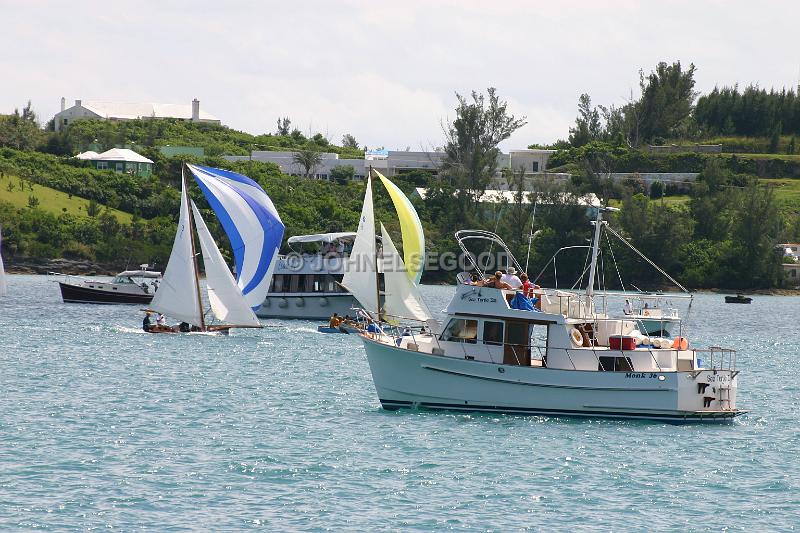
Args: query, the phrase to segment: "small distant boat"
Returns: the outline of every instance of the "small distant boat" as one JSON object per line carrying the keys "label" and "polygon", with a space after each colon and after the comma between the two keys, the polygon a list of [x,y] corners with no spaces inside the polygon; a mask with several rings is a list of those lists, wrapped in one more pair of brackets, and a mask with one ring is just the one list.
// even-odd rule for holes
{"label": "small distant boat", "polygon": [[[177,328],[161,325],[151,326],[147,317],[143,324],[145,331],[155,333],[173,333],[193,331],[226,333],[231,328],[263,328],[254,312],[263,300],[269,287],[274,262],[283,234],[284,227],[270,199],[259,185],[247,177],[225,170],[186,164],[222,225],[232,244],[238,280],[232,275],[196,205],[189,199],[186,179],[183,175],[179,222],[174,244],[163,278],[161,287],[154,297],[147,312],[157,312],[182,322]],[[205,270],[207,294],[211,312],[221,324],[208,324],[201,296],[197,255],[195,251],[195,231],[199,240]]]}
{"label": "small distant boat", "polygon": [[161,272],[148,270],[148,264],[142,264],[139,270],[128,270],[120,272],[110,281],[104,281],[81,278],[52,272],[47,275],[63,277],[59,280],[55,280],[59,285],[62,298],[65,303],[122,304],[149,304],[152,300],[162,278]]}
{"label": "small distant boat", "polygon": [[0,297],[7,295],[7,287],[6,278],[2,256],[2,236],[0,231]]}
{"label": "small distant boat", "polygon": [[747,297],[741,294],[737,294],[736,296],[725,296],[725,303],[729,303],[750,304],[752,301],[752,297]]}
{"label": "small distant boat", "polygon": [[341,327],[332,327],[323,325],[319,325],[317,329],[321,333],[335,333],[346,334],[349,332]]}

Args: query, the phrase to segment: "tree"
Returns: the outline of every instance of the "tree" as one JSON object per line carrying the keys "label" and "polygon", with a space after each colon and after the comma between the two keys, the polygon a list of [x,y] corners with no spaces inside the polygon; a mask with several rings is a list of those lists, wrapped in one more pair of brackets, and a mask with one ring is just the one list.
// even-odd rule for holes
{"label": "tree", "polygon": [[302,168],[304,172],[304,176],[307,178],[314,174],[317,166],[322,162],[322,154],[318,147],[314,143],[309,143],[306,148],[300,150],[294,153],[292,159],[294,163]]}
{"label": "tree", "polygon": [[458,103],[455,120],[444,128],[446,143],[444,150],[445,156],[441,169],[442,173],[456,183],[458,187],[468,192],[476,210],[479,199],[497,170],[498,144],[509,137],[515,131],[526,124],[525,117],[517,118],[508,113],[506,102],[499,99],[494,88],[489,88],[487,98],[473,90],[470,101],[456,92]]}
{"label": "tree", "polygon": [[278,118],[277,123],[277,135],[282,136],[286,136],[290,135],[291,129],[291,121],[287,116],[282,118]]}
{"label": "tree", "polygon": [[780,138],[782,131],[782,123],[778,122],[771,132],[769,148],[769,153],[778,153],[779,146],[780,142]]}
{"label": "tree", "polygon": [[345,134],[342,139],[342,147],[355,149],[359,149],[359,144],[353,135],[349,134]]}
{"label": "tree", "polygon": [[13,114],[9,115],[0,116],[0,147],[9,147],[21,150],[30,150],[38,145],[43,134],[38,125],[34,111],[32,109],[30,100],[20,114],[18,109],[15,109]]}
{"label": "tree", "polygon": [[649,194],[651,199],[656,199],[663,198],[665,190],[665,186],[663,182],[659,180],[655,180],[650,186]]}
{"label": "tree", "polygon": [[351,165],[337,165],[331,169],[330,176],[331,180],[339,184],[343,185],[347,183],[352,180],[355,174],[355,168]]}
{"label": "tree", "polygon": [[647,142],[656,137],[668,138],[674,134],[674,129],[684,120],[690,116],[693,102],[697,94],[693,89],[695,84],[693,76],[696,69],[692,63],[688,69],[684,71],[679,60],[671,65],[661,61],[653,72],[645,78],[643,72],[640,72],[640,78],[641,98],[640,102],[642,115],[641,135]]}
{"label": "tree", "polygon": [[578,107],[579,114],[576,120],[576,124],[575,128],[570,128],[570,132],[569,141],[573,147],[579,147],[584,145],[591,141],[600,139],[602,132],[602,126],[600,120],[600,116],[597,108],[592,108],[590,96],[585,93],[580,95]]}

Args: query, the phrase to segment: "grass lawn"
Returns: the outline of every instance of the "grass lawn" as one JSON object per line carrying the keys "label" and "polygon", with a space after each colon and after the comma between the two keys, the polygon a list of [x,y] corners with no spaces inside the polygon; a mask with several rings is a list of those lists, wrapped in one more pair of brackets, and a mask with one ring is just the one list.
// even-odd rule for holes
{"label": "grass lawn", "polygon": [[[29,196],[34,196],[39,200],[38,209],[57,215],[67,213],[80,217],[88,217],[86,210],[89,200],[74,195],[70,198],[70,194],[44,186],[24,181],[24,190],[20,190],[20,178],[6,174],[0,181],[0,201],[8,202],[19,208],[28,207]],[[106,207],[100,203],[101,210],[107,209],[111,214],[115,215],[118,221],[123,224],[129,224],[132,218],[132,214],[115,209]],[[9,183],[13,184],[13,190],[8,190]]]}
{"label": "grass lawn", "polygon": [[800,179],[759,179],[760,184],[773,187],[775,191],[775,198],[788,205],[800,206]]}

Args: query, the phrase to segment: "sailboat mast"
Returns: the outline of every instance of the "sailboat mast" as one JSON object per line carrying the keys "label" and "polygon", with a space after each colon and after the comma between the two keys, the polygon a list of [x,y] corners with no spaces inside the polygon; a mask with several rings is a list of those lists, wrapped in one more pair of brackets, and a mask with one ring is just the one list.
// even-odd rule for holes
{"label": "sailboat mast", "polygon": [[193,268],[195,287],[197,294],[197,300],[199,309],[200,325],[202,332],[206,330],[201,294],[199,280],[199,270],[195,242],[195,231],[193,221],[193,215],[191,211],[191,206],[188,194],[188,188],[185,176],[185,162],[181,167],[182,189],[187,205],[190,206],[188,220],[188,229],[190,233],[191,251],[193,264]]}
{"label": "sailboat mast", "polygon": [[[376,283],[376,304],[377,308],[376,313],[377,320],[380,321],[380,282],[378,264],[378,250],[376,245],[372,247],[375,249],[374,258],[375,277]],[[369,173],[368,186],[371,187],[372,169],[371,164],[369,167]],[[374,228],[374,218],[372,222]]]}
{"label": "sailboat mast", "polygon": [[595,230],[592,251],[592,255],[590,267],[589,278],[586,292],[589,302],[590,307],[591,305],[594,292],[594,287],[596,267],[599,250],[599,245],[601,229],[603,221],[602,220],[602,207],[598,207],[597,215],[595,221]]}

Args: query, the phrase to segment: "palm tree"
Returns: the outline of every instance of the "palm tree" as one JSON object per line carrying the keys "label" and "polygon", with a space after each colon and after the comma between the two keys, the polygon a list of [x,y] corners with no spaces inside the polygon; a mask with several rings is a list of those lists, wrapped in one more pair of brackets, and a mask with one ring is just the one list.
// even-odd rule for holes
{"label": "palm tree", "polygon": [[294,153],[292,158],[293,162],[303,168],[305,173],[304,176],[307,178],[314,174],[316,167],[322,162],[322,154],[316,146],[309,144],[307,147]]}

